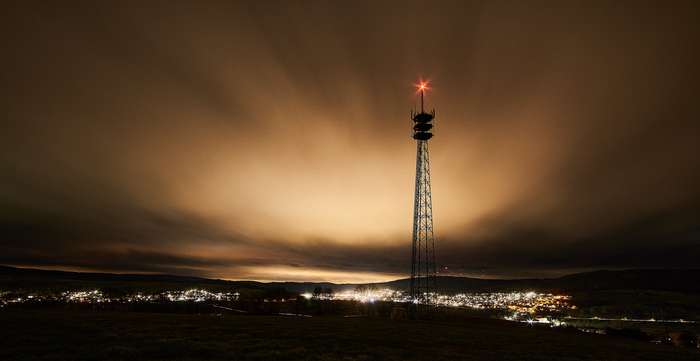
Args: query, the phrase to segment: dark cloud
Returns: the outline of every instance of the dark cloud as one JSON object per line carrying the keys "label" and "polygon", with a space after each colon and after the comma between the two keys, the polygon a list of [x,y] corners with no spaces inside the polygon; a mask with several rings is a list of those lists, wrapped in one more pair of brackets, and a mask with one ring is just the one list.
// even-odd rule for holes
{"label": "dark cloud", "polygon": [[415,147],[409,136],[408,112],[415,101],[412,84],[420,75],[433,80],[428,105],[437,107],[436,136],[431,142],[435,222],[438,238],[438,260],[450,273],[489,276],[536,276],[603,267],[695,267],[699,256],[700,156],[697,96],[700,92],[699,16],[694,2],[443,2],[429,6],[422,2],[338,3],[316,2],[159,3],[123,2],[116,4],[73,3],[62,6],[25,2],[6,6],[0,25],[4,56],[0,60],[3,116],[0,137],[0,263],[126,272],[164,272],[234,278],[346,279],[343,275],[391,277],[407,273]]}

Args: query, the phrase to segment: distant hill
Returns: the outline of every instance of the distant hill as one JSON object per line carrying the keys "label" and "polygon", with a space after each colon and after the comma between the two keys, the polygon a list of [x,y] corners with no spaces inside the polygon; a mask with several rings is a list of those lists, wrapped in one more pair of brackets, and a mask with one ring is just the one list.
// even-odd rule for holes
{"label": "distant hill", "polygon": [[614,271],[604,270],[573,274],[550,280],[554,288],[579,291],[590,290],[637,289],[689,292],[700,292],[700,269],[670,269],[662,270],[640,269],[638,270],[618,270]]}
{"label": "distant hill", "polygon": [[[20,268],[0,266],[0,289],[35,288],[65,288],[77,285],[88,285],[96,287],[109,287],[115,285],[126,287],[156,287],[160,288],[173,287],[209,287],[259,289],[283,288],[291,292],[309,292],[318,287],[336,290],[347,290],[362,286],[379,288],[408,289],[410,279],[401,279],[389,282],[368,284],[339,284],[324,282],[278,282],[232,281],[194,277],[154,274],[124,274],[71,272]],[[438,288],[444,292],[472,292],[530,290],[571,292],[633,289],[700,293],[700,269],[683,270],[672,269],[670,270],[623,270],[609,271],[605,270],[573,274],[557,278],[541,279],[496,280],[461,277],[438,277]]]}
{"label": "distant hill", "polygon": [[194,277],[159,274],[122,274],[106,273],[74,272],[11,267],[5,266],[0,266],[0,289],[41,288],[62,289],[80,287],[93,287],[97,288],[112,287],[127,289],[131,288],[148,289],[178,289],[192,287],[229,288],[263,289],[265,284],[253,281],[231,281]]}
{"label": "distant hill", "polygon": [[[481,279],[462,277],[439,277],[437,281],[438,288],[447,292],[480,291],[544,290],[569,292],[578,291],[596,291],[630,289],[687,292],[695,293],[700,292],[700,269],[682,270],[678,269],[660,270],[645,270],[604,270],[580,273],[549,279],[523,279],[505,280]],[[406,289],[410,286],[408,278],[375,285],[398,289]]]}

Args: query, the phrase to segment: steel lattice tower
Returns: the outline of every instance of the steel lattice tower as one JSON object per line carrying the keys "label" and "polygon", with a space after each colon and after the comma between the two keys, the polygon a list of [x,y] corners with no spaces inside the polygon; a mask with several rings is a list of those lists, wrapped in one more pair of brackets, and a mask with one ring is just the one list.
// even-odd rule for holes
{"label": "steel lattice tower", "polygon": [[421,107],[420,112],[411,111],[411,118],[413,122],[413,137],[417,142],[416,171],[413,226],[412,249],[412,262],[410,286],[410,295],[414,302],[428,305],[433,304],[433,294],[436,288],[435,240],[433,228],[432,205],[429,152],[428,147],[428,141],[433,135],[430,131],[433,127],[432,121],[435,117],[435,110],[428,113],[424,110],[424,93],[427,88],[427,83],[421,82],[418,87],[421,99]]}

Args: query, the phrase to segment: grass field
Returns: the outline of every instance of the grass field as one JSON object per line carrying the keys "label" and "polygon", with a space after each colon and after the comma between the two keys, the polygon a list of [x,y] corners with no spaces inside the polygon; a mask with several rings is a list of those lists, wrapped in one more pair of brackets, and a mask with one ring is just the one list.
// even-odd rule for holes
{"label": "grass field", "polygon": [[582,333],[568,330],[541,328],[486,319],[472,319],[458,322],[394,321],[378,318],[358,318],[324,317],[303,318],[276,316],[197,315],[114,312],[45,310],[2,310],[0,314],[0,360],[700,360],[700,352],[628,339]]}

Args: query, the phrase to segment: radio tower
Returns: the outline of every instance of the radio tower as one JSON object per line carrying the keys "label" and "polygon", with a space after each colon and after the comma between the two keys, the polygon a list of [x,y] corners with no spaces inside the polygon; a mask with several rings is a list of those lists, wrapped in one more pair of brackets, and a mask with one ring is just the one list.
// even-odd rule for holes
{"label": "radio tower", "polygon": [[435,116],[434,109],[428,114],[424,109],[424,94],[428,87],[428,83],[421,81],[417,86],[420,93],[421,107],[419,113],[412,111],[411,116],[413,123],[413,137],[417,143],[416,171],[413,226],[412,249],[412,262],[410,286],[410,293],[412,302],[427,305],[433,304],[433,294],[436,288],[435,240],[433,229],[432,204],[429,155],[428,148],[428,141],[433,135],[430,131],[433,127],[432,122]]}

